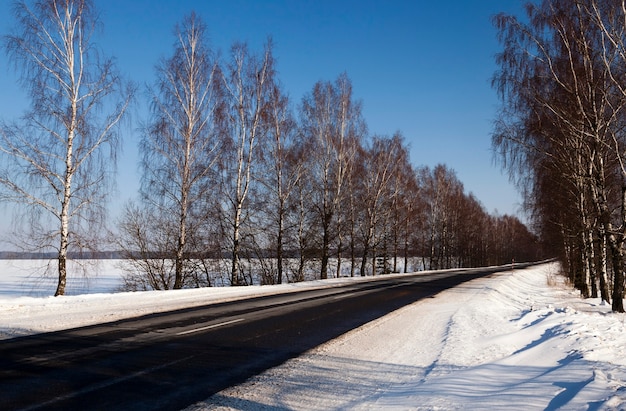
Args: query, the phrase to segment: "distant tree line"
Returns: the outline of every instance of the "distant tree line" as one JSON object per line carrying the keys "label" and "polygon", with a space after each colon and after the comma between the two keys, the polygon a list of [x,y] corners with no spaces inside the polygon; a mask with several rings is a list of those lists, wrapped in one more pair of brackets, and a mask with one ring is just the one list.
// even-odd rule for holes
{"label": "distant tree line", "polygon": [[[141,130],[141,188],[138,197],[126,205],[115,229],[115,248],[121,251],[127,273],[124,288],[133,290],[162,289],[222,285],[273,284],[311,279],[500,264],[540,258],[538,240],[516,217],[491,215],[446,166],[414,167],[409,159],[409,148],[401,134],[370,136],[348,75],[341,74],[333,81],[318,81],[295,107],[280,83],[270,38],[259,52],[237,42],[222,60],[206,40],[206,25],[192,13],[176,26],[172,53],[155,65],[156,80],[150,89],[150,115]],[[23,68],[22,81],[31,94],[31,111],[21,120],[0,126],[0,182],[3,200],[21,204],[17,221],[25,248],[42,251],[57,250],[59,284],[55,295],[64,294],[68,255],[93,255],[102,246],[106,196],[118,149],[118,129],[135,94],[134,86],[122,83],[111,60],[100,57],[91,36],[100,23],[92,0],[37,0],[32,5],[17,1],[14,13],[21,31],[6,37],[4,46],[16,67]]]}
{"label": "distant tree line", "polygon": [[500,68],[494,79],[494,85],[500,92],[503,103],[502,112],[492,141],[503,162],[524,190],[528,209],[532,214],[538,233],[560,258],[567,275],[584,296],[600,297],[611,304],[614,311],[624,312],[624,268],[626,252],[626,3],[622,0],[546,0],[526,5],[526,15],[523,19],[501,14],[494,19],[504,49],[498,58]]}

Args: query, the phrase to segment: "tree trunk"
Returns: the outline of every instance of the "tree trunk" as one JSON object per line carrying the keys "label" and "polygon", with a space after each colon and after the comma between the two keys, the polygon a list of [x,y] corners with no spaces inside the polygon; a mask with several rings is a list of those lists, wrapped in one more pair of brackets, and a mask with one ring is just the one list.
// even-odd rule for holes
{"label": "tree trunk", "polygon": [[354,277],[356,266],[356,250],[354,236],[354,230],[352,230],[350,238],[350,258],[351,262],[350,269],[350,277]]}
{"label": "tree trunk", "polygon": [[332,216],[333,215],[327,214],[324,216],[323,229],[322,254],[321,259],[321,266],[320,279],[327,279],[328,277],[329,250],[330,246],[330,224]]}
{"label": "tree trunk", "polygon": [[77,111],[77,106],[75,100],[72,101],[72,120],[68,134],[65,165],[64,189],[60,217],[60,244],[58,256],[58,263],[59,275],[57,288],[55,292],[55,296],[60,296],[65,294],[66,281],[67,277],[67,256],[69,244],[69,230],[70,204],[72,191],[73,165],[73,148]]}
{"label": "tree trunk", "polygon": [[[612,312],[624,312],[623,297],[624,288],[623,283],[624,279],[622,269],[623,271],[623,255],[622,250],[618,247],[614,238],[610,238],[609,242],[612,253],[612,262],[614,274]],[[608,237],[614,237],[612,234]]]}
{"label": "tree trunk", "polygon": [[298,227],[298,231],[299,261],[296,277],[293,281],[299,282],[304,281],[304,270],[306,259],[305,252],[306,254],[307,244],[305,238],[305,212],[304,199],[303,194],[301,189],[299,195],[299,208]]}
{"label": "tree trunk", "polygon": [[368,230],[363,242],[363,251],[360,272],[360,276],[365,277],[366,275],[366,267],[368,255],[370,252],[370,248],[372,240],[374,233],[373,224],[370,222],[368,222],[369,225]]}
{"label": "tree trunk", "polygon": [[340,232],[338,235],[337,256],[336,279],[341,277],[342,252],[343,242],[343,238]]}
{"label": "tree trunk", "polygon": [[615,272],[613,294],[612,311],[615,312],[624,313],[625,311],[623,302],[624,296],[624,280],[623,265],[620,260],[623,260],[623,255],[624,254],[620,253],[619,258],[620,262],[619,269],[620,270]]}
{"label": "tree trunk", "polygon": [[[613,312],[622,313],[624,312],[624,239],[624,232],[622,232],[622,236],[619,241],[616,254],[617,261],[614,264],[613,293],[613,302],[611,305]],[[622,186],[622,230],[626,230],[626,186]]]}
{"label": "tree trunk", "polygon": [[587,231],[587,245],[586,243],[587,251],[587,271],[589,274],[588,279],[590,287],[591,285],[590,295],[593,299],[598,297],[597,277],[596,275],[597,269],[595,265],[595,250],[593,238],[593,232],[590,227]]}
{"label": "tree trunk", "polygon": [[408,273],[408,255],[409,249],[408,251],[409,246],[408,231],[408,224],[407,222],[405,229],[406,229],[405,233],[404,242],[404,273]]}
{"label": "tree trunk", "polygon": [[282,204],[279,211],[278,225],[277,246],[276,255],[277,253],[277,275],[276,284],[282,284],[283,278],[283,231],[284,219],[283,215],[284,213]]}
{"label": "tree trunk", "polygon": [[611,299],[608,286],[607,271],[607,244],[606,235],[601,228],[599,234],[600,239],[599,246],[599,270],[598,274],[600,286],[600,295],[603,301],[610,303]]}
{"label": "tree trunk", "polygon": [[363,251],[361,263],[360,274],[363,277],[367,276],[366,275],[366,268],[367,260],[369,252],[369,243],[365,242],[363,246]]}
{"label": "tree trunk", "polygon": [[[65,291],[66,284],[67,270],[67,242],[66,242],[59,252],[58,259],[58,271],[59,271],[57,288],[54,296],[60,296],[64,295]],[[63,238],[62,241],[63,244]]]}
{"label": "tree trunk", "polygon": [[173,288],[176,289],[181,289],[183,286],[183,266],[184,252],[186,244],[186,221],[187,209],[186,211],[187,194],[186,190],[183,190],[181,204],[182,202],[179,224],[179,229],[178,242],[175,259],[175,280]]}
{"label": "tree trunk", "polygon": [[178,244],[176,252],[175,261],[175,279],[173,287],[175,289],[181,289],[183,285],[183,264],[185,241],[185,231],[184,226],[181,226],[181,231],[179,235]]}
{"label": "tree trunk", "polygon": [[582,266],[579,273],[575,279],[575,285],[580,291],[583,298],[590,298],[589,284],[589,280],[591,275],[590,271],[592,262],[590,256],[592,245],[588,243],[587,233],[585,228],[585,232],[581,233],[582,239],[583,248],[582,259]]}
{"label": "tree trunk", "polygon": [[60,246],[58,254],[58,284],[54,296],[61,296],[65,293],[67,273],[67,258],[69,243],[69,194],[70,190],[69,185],[70,178],[66,180],[67,186],[65,191],[66,198],[63,203],[62,207],[61,218]]}
{"label": "tree trunk", "polygon": [[241,207],[239,204],[236,209],[233,225],[233,241],[231,273],[231,285],[236,286],[242,285],[240,274],[240,227],[241,211]]}

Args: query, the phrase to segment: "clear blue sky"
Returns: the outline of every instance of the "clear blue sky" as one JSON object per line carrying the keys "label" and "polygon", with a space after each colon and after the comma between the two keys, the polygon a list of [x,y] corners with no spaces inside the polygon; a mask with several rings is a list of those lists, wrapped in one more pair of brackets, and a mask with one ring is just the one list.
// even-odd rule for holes
{"label": "clear blue sky", "polygon": [[[499,11],[521,15],[521,3],[517,0],[458,0],[436,1],[408,0],[256,0],[97,0],[103,26],[99,47],[116,58],[119,72],[140,86],[138,115],[133,119],[137,128],[145,112],[145,85],[154,83],[154,67],[160,57],[168,57],[172,51],[174,25],[193,10],[207,23],[211,46],[226,55],[233,41],[246,41],[252,49],[259,50],[270,34],[274,41],[280,79],[296,106],[317,80],[333,80],[345,70],[352,80],[355,97],[363,101],[363,113],[372,134],[391,134],[400,129],[411,148],[411,159],[414,164],[433,166],[441,162],[456,171],[467,192],[473,192],[489,212],[516,214],[520,207],[520,196],[494,162],[491,149],[491,132],[498,105],[497,97],[490,85],[490,79],[495,70],[494,56],[500,48],[490,18]],[[120,158],[117,195],[111,201],[120,204],[135,196],[139,179],[137,168],[137,132],[131,129],[125,135],[124,153]],[[16,74],[3,52],[0,56],[0,119],[9,120],[18,116],[28,108],[24,94],[16,84]],[[10,0],[0,0],[0,33],[4,35],[14,26]]]}

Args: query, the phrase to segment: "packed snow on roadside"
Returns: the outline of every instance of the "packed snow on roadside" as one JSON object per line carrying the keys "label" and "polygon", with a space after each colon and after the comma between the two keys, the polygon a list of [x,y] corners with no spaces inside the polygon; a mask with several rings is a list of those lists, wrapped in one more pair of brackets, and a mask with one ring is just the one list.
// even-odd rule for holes
{"label": "packed snow on roadside", "polygon": [[609,306],[596,299],[583,300],[557,276],[558,265],[549,264],[533,268],[520,270],[472,281],[401,309],[365,325],[278,367],[271,369],[241,385],[223,391],[187,410],[326,410],[333,409],[378,410],[557,410],[626,410],[626,315],[611,313]]}
{"label": "packed snow on roadside", "polygon": [[[597,299],[583,299],[558,276],[556,263],[533,268],[516,270],[472,281],[401,309],[350,332],[276,368],[271,369],[241,385],[223,391],[187,410],[271,410],[388,409],[392,410],[525,409],[626,410],[626,315],[611,313],[610,306]],[[275,286],[201,289],[128,293],[112,293],[118,274],[111,262],[84,288],[93,293],[61,297],[41,297],[31,289],[30,296],[17,296],[34,280],[26,275],[29,263],[19,263],[24,265],[22,274],[17,274],[14,267],[0,267],[0,330],[0,339],[91,324],[162,311],[256,295],[295,291],[312,287],[327,287],[359,279],[341,279]],[[13,291],[2,287],[13,283]]]}

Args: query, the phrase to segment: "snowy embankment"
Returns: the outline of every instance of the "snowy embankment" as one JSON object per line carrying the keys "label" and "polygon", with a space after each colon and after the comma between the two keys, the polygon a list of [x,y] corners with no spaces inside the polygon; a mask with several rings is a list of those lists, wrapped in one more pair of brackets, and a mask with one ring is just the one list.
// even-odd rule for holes
{"label": "snowy embankment", "polygon": [[556,276],[557,265],[551,264],[475,280],[404,308],[349,333],[279,367],[267,371],[242,385],[228,389],[189,409],[194,411],[210,409],[257,410],[261,409],[298,410],[359,409],[378,410],[458,410],[544,410],[626,410],[626,315],[610,313],[610,307],[596,299],[582,300]]}
{"label": "snowy embankment", "polygon": [[[323,410],[334,409],[410,409],[440,410],[459,409],[525,409],[626,410],[626,315],[610,313],[610,307],[595,299],[583,300],[556,275],[558,265],[550,264],[533,268],[512,271],[469,282],[394,312],[256,377],[242,385],[228,389],[189,410],[222,409],[252,410],[265,409]],[[360,279],[340,279],[278,286],[198,289],[161,292],[122,293],[101,293],[60,297],[16,297],[16,292],[31,286],[33,279],[16,273],[13,280],[6,276],[0,282],[22,279],[14,291],[0,296],[0,339],[108,321],[155,312],[270,293],[295,291],[311,287],[325,287]],[[95,280],[91,280],[89,291],[104,291],[115,283],[115,270],[106,267]]]}

